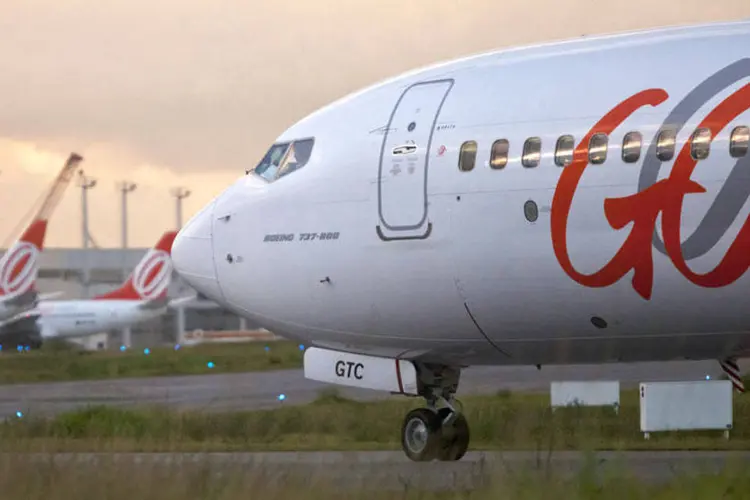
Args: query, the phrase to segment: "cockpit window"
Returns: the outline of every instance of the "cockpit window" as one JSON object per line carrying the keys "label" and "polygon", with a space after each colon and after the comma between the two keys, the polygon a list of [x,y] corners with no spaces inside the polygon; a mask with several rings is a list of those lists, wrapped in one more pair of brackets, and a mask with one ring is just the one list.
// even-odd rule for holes
{"label": "cockpit window", "polygon": [[255,173],[268,180],[273,180],[278,172],[279,166],[290,144],[291,143],[281,143],[272,146],[261,161],[254,170]]}
{"label": "cockpit window", "polygon": [[273,145],[253,171],[258,175],[270,182],[272,182],[305,166],[310,158],[314,143],[314,139],[310,138],[291,142],[278,143]]}

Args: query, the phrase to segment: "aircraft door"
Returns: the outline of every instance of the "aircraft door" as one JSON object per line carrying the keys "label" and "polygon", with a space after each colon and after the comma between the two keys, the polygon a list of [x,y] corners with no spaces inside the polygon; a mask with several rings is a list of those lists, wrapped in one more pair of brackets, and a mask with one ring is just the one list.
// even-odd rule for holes
{"label": "aircraft door", "polygon": [[428,219],[427,175],[432,134],[442,106],[454,82],[450,79],[417,83],[407,88],[396,103],[385,132],[380,155],[378,178],[378,206],[380,223],[377,227],[378,234],[382,240],[419,239],[428,238],[432,226]]}

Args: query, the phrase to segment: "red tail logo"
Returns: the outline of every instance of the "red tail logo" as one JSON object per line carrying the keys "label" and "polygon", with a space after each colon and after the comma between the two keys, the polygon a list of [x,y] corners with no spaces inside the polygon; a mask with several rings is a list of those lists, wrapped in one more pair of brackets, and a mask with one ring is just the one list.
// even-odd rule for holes
{"label": "red tail logo", "polygon": [[47,220],[36,220],[29,226],[21,237],[6,253],[0,260],[0,296],[9,297],[24,294],[33,288],[38,274],[39,262],[39,256],[43,247],[47,225]]}
{"label": "red tail logo", "polygon": [[177,233],[176,231],[168,231],[161,238],[154,248],[150,249],[137,265],[127,281],[117,290],[95,297],[100,300],[111,300],[115,299],[126,300],[152,300],[166,297],[172,274],[171,247]]}

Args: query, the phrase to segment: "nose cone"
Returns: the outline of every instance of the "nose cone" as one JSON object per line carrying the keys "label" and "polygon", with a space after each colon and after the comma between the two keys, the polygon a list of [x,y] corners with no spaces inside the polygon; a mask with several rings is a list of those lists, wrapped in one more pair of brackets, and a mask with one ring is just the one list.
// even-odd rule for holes
{"label": "nose cone", "polygon": [[173,243],[171,253],[173,265],[178,274],[191,286],[199,292],[216,301],[222,300],[222,295],[218,282],[214,262],[214,257],[212,235],[213,216],[215,201],[213,201],[194,216],[178,233]]}

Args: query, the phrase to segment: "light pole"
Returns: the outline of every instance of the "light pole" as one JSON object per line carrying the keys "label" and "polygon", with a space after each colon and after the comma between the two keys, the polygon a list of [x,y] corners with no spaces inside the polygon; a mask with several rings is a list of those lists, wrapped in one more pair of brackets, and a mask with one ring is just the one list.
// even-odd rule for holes
{"label": "light pole", "polygon": [[[127,195],[136,189],[137,184],[129,181],[123,181],[117,184],[121,194],[121,210],[122,222],[121,233],[122,257],[122,263],[123,281],[127,278],[128,274],[126,250],[128,246],[128,227],[127,204]],[[121,332],[121,345],[130,348],[132,344],[132,333],[130,327],[125,327]]]}
{"label": "light pole", "polygon": [[88,190],[96,186],[96,179],[89,177],[84,174],[83,170],[79,170],[78,184],[82,191],[82,239],[84,254],[83,284],[84,298],[89,298],[90,264],[90,257],[88,252],[88,248],[90,239],[90,234],[88,228]]}
{"label": "light pole", "polygon": [[[191,191],[181,187],[176,187],[171,190],[172,197],[173,195],[176,200],[176,230],[180,230],[182,226],[182,200],[190,195]],[[185,307],[180,307],[176,309],[175,326],[175,339],[177,344],[182,344],[184,339],[185,321]],[[176,281],[180,282],[178,274]]]}
{"label": "light pole", "polygon": [[176,187],[171,190],[171,194],[176,197],[176,228],[177,230],[181,229],[182,225],[182,200],[190,195],[191,191],[181,187]]}
{"label": "light pole", "polygon": [[123,273],[124,273],[123,280],[127,275],[126,249],[128,248],[128,226],[127,203],[127,195],[136,189],[137,184],[127,181],[123,181],[117,184],[121,194],[121,233],[122,259]]}

